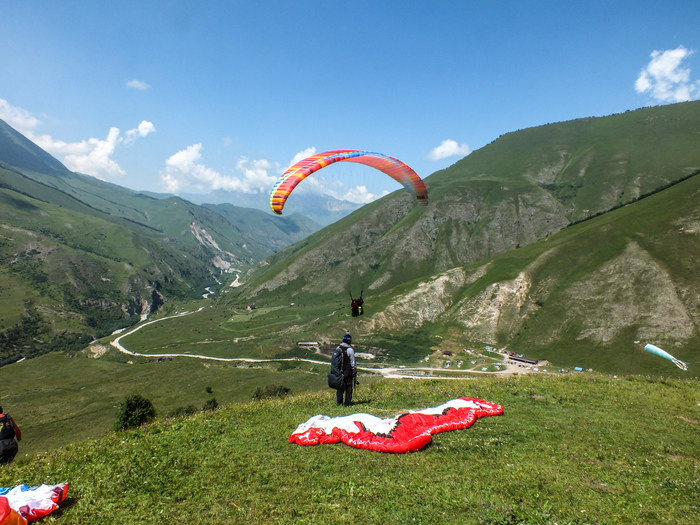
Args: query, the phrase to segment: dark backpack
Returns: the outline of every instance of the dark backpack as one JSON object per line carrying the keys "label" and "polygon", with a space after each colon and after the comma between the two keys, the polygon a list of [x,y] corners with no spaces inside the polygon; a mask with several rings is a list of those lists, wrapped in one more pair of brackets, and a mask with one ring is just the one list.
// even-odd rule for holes
{"label": "dark backpack", "polygon": [[352,367],[347,352],[348,344],[342,343],[334,350],[331,361],[331,369],[328,375],[328,383],[330,388],[337,389],[342,389],[345,385],[344,379],[346,379],[353,376]]}
{"label": "dark backpack", "polygon": [[15,430],[12,424],[11,417],[7,414],[3,414],[0,418],[0,440],[11,439],[15,439]]}

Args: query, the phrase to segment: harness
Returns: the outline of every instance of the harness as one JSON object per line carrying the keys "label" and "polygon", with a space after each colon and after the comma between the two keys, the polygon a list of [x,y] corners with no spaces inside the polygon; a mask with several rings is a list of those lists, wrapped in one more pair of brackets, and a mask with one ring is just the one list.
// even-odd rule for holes
{"label": "harness", "polygon": [[0,426],[1,424],[0,433],[0,440],[13,439],[15,438],[15,430],[11,418],[8,414],[0,414]]}

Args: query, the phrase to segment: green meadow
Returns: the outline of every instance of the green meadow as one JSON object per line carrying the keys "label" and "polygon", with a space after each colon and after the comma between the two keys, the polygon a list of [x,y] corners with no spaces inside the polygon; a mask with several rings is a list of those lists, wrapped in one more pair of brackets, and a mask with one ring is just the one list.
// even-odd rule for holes
{"label": "green meadow", "polygon": [[102,437],[112,430],[119,405],[127,395],[138,393],[152,401],[159,415],[163,417],[176,409],[189,406],[200,408],[212,398],[222,405],[249,401],[257,388],[273,385],[285,386],[296,393],[322,388],[326,380],[326,368],[303,363],[296,363],[281,367],[279,363],[226,363],[185,358],[165,359],[129,357],[110,348],[100,359],[88,358],[89,352],[72,354],[52,353],[29,360],[3,367],[0,371],[3,393],[0,403],[16,420],[23,433],[20,456],[46,452],[85,439]]}
{"label": "green meadow", "polygon": [[[359,387],[354,408],[335,407],[331,390],[318,390],[270,400],[227,403],[218,410],[189,417],[158,421],[134,430],[112,433],[33,456],[23,456],[0,472],[0,485],[70,482],[69,496],[60,509],[45,519],[45,523],[76,524],[190,523],[207,524],[261,523],[348,523],[579,524],[696,523],[700,501],[700,389],[697,381],[644,377],[614,378],[600,375],[579,374],[562,376],[484,377],[461,381],[384,380]],[[296,426],[317,414],[337,416],[359,411],[390,418],[404,410],[434,406],[457,397],[475,397],[502,404],[504,415],[480,419],[469,429],[434,435],[432,444],[418,452],[402,455],[381,454],[340,445],[298,446],[287,441]],[[195,398],[195,383],[200,374],[169,383],[173,398]],[[210,377],[203,384],[211,381],[216,397],[224,387]],[[166,388],[153,386],[143,380],[141,388]],[[77,380],[75,397],[81,389]]]}

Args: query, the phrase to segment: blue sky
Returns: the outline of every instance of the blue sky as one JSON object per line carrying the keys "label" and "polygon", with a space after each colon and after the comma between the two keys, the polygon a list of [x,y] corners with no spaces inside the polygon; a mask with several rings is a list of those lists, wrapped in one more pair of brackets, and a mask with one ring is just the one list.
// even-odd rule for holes
{"label": "blue sky", "polygon": [[[206,193],[218,188],[268,194],[274,181],[292,161],[314,152],[344,148],[377,151],[399,158],[424,177],[450,165],[504,133],[551,122],[606,115],[640,107],[700,98],[700,4],[697,0],[573,2],[549,1],[305,1],[122,1],[116,2],[0,0],[0,117],[75,170],[137,190]],[[383,174],[361,166],[338,163],[307,179],[299,188],[325,192],[360,203],[401,187]]]}

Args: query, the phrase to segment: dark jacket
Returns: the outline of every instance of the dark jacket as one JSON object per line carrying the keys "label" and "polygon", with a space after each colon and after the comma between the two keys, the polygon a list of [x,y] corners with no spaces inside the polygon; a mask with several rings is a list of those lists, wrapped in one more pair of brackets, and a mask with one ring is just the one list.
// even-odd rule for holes
{"label": "dark jacket", "polygon": [[6,440],[18,438],[17,439],[19,442],[21,439],[21,432],[12,418],[9,414],[0,414],[0,440]]}

